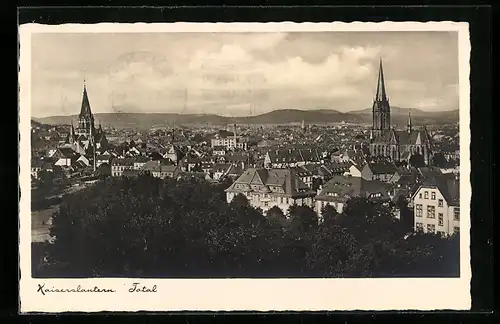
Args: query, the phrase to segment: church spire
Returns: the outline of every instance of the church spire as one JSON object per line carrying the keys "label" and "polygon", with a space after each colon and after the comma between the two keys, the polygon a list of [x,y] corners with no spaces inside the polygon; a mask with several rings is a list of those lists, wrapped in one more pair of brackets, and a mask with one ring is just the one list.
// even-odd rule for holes
{"label": "church spire", "polygon": [[408,115],[407,128],[407,132],[410,134],[412,131],[411,113],[411,110],[409,107],[408,111]]}
{"label": "church spire", "polygon": [[86,86],[86,82],[84,78],[84,85],[82,101],[80,115],[80,117],[92,117],[92,114],[90,105],[89,101]]}
{"label": "church spire", "polygon": [[75,128],[74,130],[73,120],[71,120],[70,138],[71,143],[73,143],[75,140]]}
{"label": "church spire", "polygon": [[373,134],[377,137],[381,131],[391,130],[391,126],[390,107],[386,91],[385,84],[384,74],[383,70],[382,59],[380,59],[376,94],[374,99],[372,111],[373,116],[372,129],[377,131],[378,134]]}
{"label": "church spire", "polygon": [[376,95],[375,100],[380,102],[384,102],[387,101],[387,97],[386,93],[384,75],[383,71],[382,58],[380,58],[378,79]]}

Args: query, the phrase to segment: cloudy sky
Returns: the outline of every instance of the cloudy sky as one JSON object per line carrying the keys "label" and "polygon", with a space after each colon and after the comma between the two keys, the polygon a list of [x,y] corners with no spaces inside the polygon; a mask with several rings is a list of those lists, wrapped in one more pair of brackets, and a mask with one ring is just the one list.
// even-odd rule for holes
{"label": "cloudy sky", "polygon": [[449,110],[458,108],[458,36],[456,32],[327,32],[293,33],[136,33],[36,34],[32,35],[32,115],[36,117],[78,114],[80,108],[84,77],[85,79],[93,112],[153,112],[208,113],[230,116],[256,115],[277,109],[334,109],[342,112],[371,107],[376,85],[379,60],[382,56],[388,94],[392,106],[430,110]]}

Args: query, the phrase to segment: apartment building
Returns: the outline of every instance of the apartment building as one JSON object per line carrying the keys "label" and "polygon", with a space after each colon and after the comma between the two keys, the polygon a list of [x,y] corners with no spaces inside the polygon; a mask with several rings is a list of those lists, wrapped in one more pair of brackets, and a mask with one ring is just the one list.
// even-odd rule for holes
{"label": "apartment building", "polygon": [[442,174],[426,180],[418,188],[412,196],[414,215],[414,231],[420,230],[426,233],[435,233],[444,236],[453,234],[459,232],[460,228],[460,208],[459,185],[459,179],[458,175]]}

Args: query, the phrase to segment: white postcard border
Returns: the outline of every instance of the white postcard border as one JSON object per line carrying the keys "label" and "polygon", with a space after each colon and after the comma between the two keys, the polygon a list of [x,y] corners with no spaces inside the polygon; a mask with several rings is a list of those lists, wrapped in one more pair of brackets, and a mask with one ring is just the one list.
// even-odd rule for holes
{"label": "white postcard border", "polygon": [[[19,81],[20,172],[19,177],[21,189],[19,225],[20,229],[19,255],[20,269],[20,312],[52,312],[145,311],[304,311],[347,310],[467,310],[471,307],[470,286],[471,273],[470,262],[470,203],[471,197],[470,174],[470,101],[469,68],[470,47],[468,23],[459,22],[394,22],[372,23],[359,22],[347,23],[301,23],[284,22],[280,23],[216,23],[120,24],[116,23],[48,25],[28,24],[20,26],[19,37],[20,42]],[[460,128],[460,186],[461,216],[461,246],[460,278],[350,279],[133,279],[129,278],[93,279],[41,279],[31,278],[30,144],[31,78],[31,33],[97,33],[216,32],[300,32],[350,31],[457,31],[459,40]],[[38,291],[38,285],[43,285],[47,288],[75,288],[79,285],[86,289],[92,289],[96,285],[103,289],[115,289],[115,293],[50,293],[43,295]],[[128,289],[134,282],[157,287],[157,293],[129,293]]]}

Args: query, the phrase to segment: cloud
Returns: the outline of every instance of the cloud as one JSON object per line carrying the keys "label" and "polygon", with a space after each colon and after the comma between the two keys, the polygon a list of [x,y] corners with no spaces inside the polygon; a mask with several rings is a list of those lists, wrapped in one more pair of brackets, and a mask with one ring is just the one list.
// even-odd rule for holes
{"label": "cloud", "polygon": [[[427,38],[415,33],[374,34],[352,33],[229,33],[225,34],[148,34],[131,35],[121,34],[37,35],[33,38],[32,113],[39,116],[78,112],[81,99],[82,81],[86,76],[93,112],[109,112],[119,108],[126,111],[173,112],[178,111],[241,115],[260,113],[281,108],[314,109],[319,107],[343,110],[361,109],[371,106],[375,89],[379,58],[383,57],[387,86],[392,105],[404,107],[420,107],[428,109],[452,109],[458,101],[458,72],[453,60],[457,50],[452,36],[431,34]],[[441,51],[435,56],[435,48]]]}

